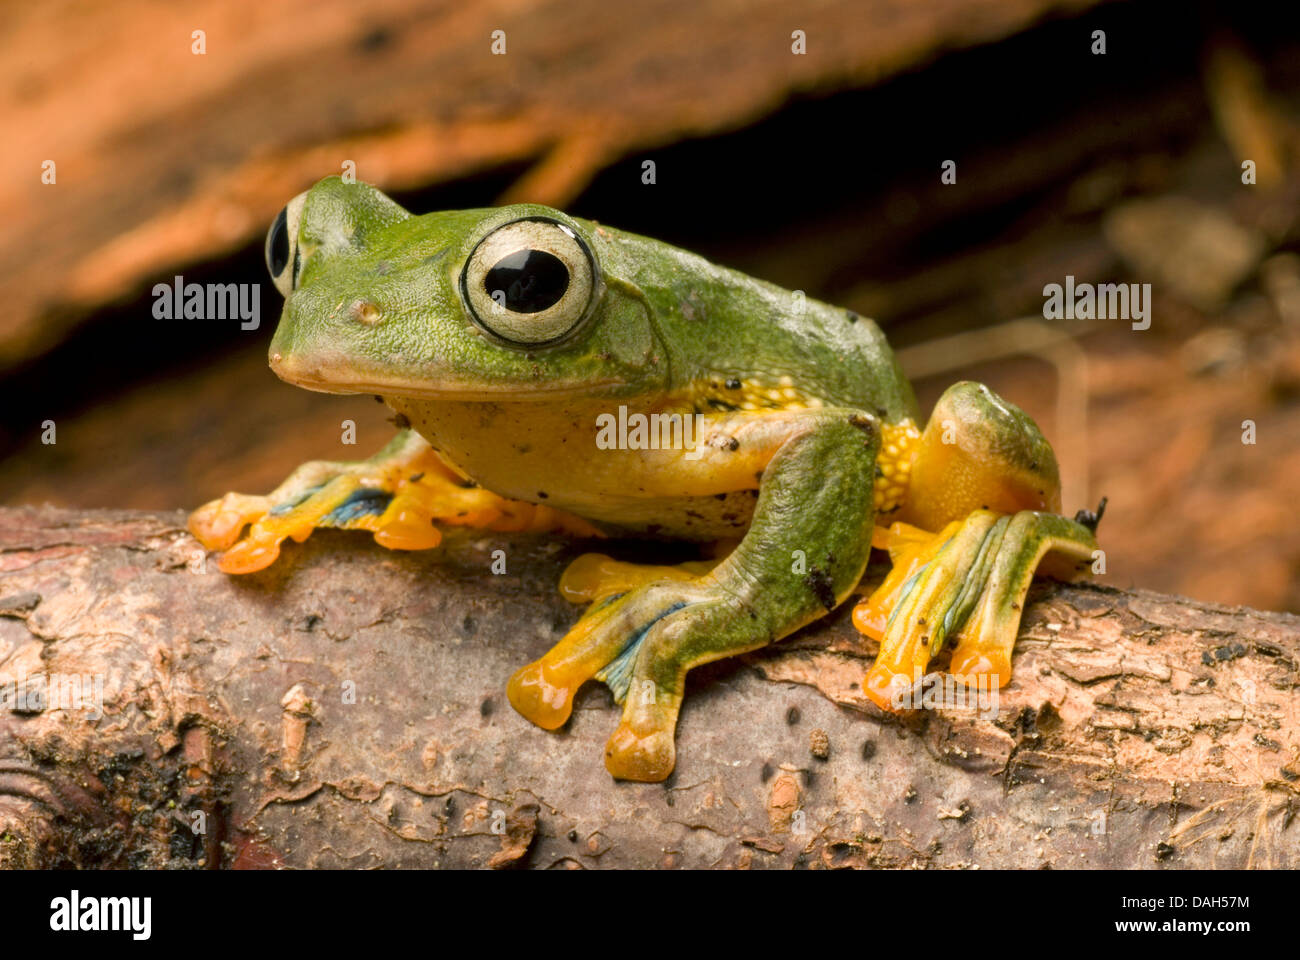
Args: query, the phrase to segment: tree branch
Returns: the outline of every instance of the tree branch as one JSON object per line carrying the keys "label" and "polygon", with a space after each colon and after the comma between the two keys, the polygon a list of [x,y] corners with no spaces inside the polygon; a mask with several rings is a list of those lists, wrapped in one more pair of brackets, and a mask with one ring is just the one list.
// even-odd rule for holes
{"label": "tree branch", "polygon": [[[618,719],[603,687],[585,688],[563,733],[545,733],[515,714],[502,694],[510,672],[544,652],[578,616],[554,591],[560,570],[583,546],[539,538],[454,538],[431,554],[391,554],[355,535],[320,532],[261,574],[236,579],[219,574],[184,529],[182,514],[0,509],[0,691],[10,697],[0,716],[0,864],[11,866],[307,867],[886,866],[1300,866],[1300,833],[1290,825],[1300,792],[1295,696],[1300,618],[1092,585],[1036,585],[1024,617],[1013,680],[992,719],[941,709],[889,717],[865,702],[857,687],[874,650],[853,631],[845,610],[771,649],[695,671],[679,729],[678,770],[666,785],[615,783],[603,768],[603,744]],[[22,680],[51,678],[46,704],[15,700]],[[508,573],[489,572],[494,549],[506,550]]]}

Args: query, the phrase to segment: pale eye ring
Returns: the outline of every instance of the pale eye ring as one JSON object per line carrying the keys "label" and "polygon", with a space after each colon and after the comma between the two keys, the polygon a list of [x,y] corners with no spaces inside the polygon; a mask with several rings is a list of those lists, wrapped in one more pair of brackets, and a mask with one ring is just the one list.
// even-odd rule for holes
{"label": "pale eye ring", "polygon": [[265,261],[273,283],[286,300],[296,287],[302,259],[298,243],[298,230],[307,195],[305,191],[294,198],[278,214],[268,231],[264,248]]}
{"label": "pale eye ring", "polygon": [[495,338],[510,343],[535,346],[558,342],[570,334],[587,314],[596,289],[597,269],[590,250],[571,227],[545,216],[514,220],[493,230],[474,247],[461,274],[461,291],[476,325]]}

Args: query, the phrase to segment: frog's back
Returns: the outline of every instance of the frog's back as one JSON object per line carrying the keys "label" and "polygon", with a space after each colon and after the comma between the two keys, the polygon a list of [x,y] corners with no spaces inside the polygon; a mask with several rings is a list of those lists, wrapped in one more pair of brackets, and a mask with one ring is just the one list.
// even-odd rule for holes
{"label": "frog's back", "polygon": [[916,418],[916,400],[880,328],[868,318],[711,262],[689,252],[652,239],[592,225],[609,271],[639,287],[652,310],[671,365],[670,380],[673,390],[702,393],[716,403],[734,395],[738,406],[753,402],[761,406],[816,400],[818,405],[851,407],[871,412],[891,423]]}

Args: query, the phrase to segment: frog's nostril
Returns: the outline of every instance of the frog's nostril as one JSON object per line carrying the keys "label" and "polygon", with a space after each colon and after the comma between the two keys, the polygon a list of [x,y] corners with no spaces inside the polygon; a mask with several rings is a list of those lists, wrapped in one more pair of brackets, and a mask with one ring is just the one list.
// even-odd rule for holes
{"label": "frog's nostril", "polygon": [[367,326],[372,326],[380,322],[383,318],[382,310],[373,302],[365,299],[360,299],[353,302],[349,309],[349,314],[354,320]]}
{"label": "frog's nostril", "polygon": [[290,383],[303,383],[314,370],[314,365],[310,361],[306,362],[298,354],[291,352],[284,354],[278,351],[272,351],[269,355],[269,365],[272,371],[277,377]]}

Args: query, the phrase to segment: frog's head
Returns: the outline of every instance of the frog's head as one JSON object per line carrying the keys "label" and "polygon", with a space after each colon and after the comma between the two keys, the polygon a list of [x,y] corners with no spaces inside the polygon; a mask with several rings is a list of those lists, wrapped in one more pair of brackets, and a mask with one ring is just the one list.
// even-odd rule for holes
{"label": "frog's head", "polygon": [[330,177],[290,202],[279,214],[266,237],[268,270],[287,302],[270,349],[270,364],[279,377],[309,389],[338,393],[371,393],[405,397],[519,400],[642,389],[667,375],[646,303],[633,285],[615,280],[609,269],[623,273],[616,250],[593,224],[535,204],[414,216],[373,187]]}

